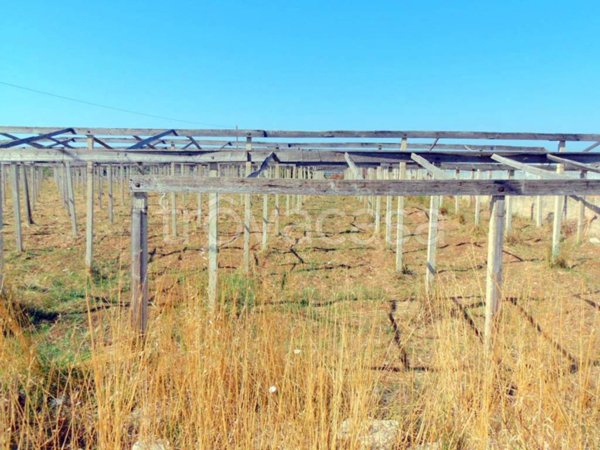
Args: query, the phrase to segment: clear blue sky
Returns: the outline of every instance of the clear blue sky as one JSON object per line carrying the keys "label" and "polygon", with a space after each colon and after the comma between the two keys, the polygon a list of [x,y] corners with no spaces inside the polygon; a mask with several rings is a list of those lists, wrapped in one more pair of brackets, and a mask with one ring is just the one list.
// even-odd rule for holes
{"label": "clear blue sky", "polygon": [[214,126],[295,129],[458,129],[471,130],[600,132],[600,1],[325,1],[115,1],[30,1],[4,0],[0,14],[0,80],[82,100],[195,122],[190,124],[117,112],[49,97],[0,85],[0,125],[20,125],[190,127]]}

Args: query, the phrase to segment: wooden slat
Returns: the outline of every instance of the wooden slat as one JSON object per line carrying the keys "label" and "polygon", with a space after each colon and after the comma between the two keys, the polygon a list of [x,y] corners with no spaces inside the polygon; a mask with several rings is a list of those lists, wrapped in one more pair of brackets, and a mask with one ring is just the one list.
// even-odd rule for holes
{"label": "wooden slat", "polygon": [[[257,137],[286,138],[382,138],[399,139],[404,137],[408,138],[429,139],[473,139],[506,140],[582,141],[600,141],[600,134],[580,133],[555,133],[521,132],[460,131],[428,131],[406,130],[337,130],[317,131],[267,130],[247,129],[243,130],[233,129],[175,129],[178,135],[183,135],[197,137],[205,136],[230,137],[242,137],[246,136]],[[79,135],[86,135],[129,136],[133,135],[148,136],[155,136],[165,131],[161,129],[127,128],[74,128],[75,133]],[[0,132],[5,132],[18,134],[37,133],[53,133],[57,128],[49,127],[1,126]]]}
{"label": "wooden slat", "polygon": [[600,195],[600,180],[587,179],[549,180],[423,180],[384,181],[362,180],[315,180],[226,178],[213,179],[207,178],[198,179],[193,177],[136,176],[132,178],[130,186],[133,192],[198,192],[280,194],[315,195],[489,195],[513,195],[517,196],[544,195]]}
{"label": "wooden slat", "polygon": [[450,177],[442,170],[437,167],[421,156],[414,153],[411,154],[411,159],[424,168],[429,172],[437,179],[449,179]]}
{"label": "wooden slat", "polygon": [[574,168],[597,173],[600,173],[600,168],[570,160],[565,158],[554,156],[556,155],[547,155],[547,159],[570,166]]}

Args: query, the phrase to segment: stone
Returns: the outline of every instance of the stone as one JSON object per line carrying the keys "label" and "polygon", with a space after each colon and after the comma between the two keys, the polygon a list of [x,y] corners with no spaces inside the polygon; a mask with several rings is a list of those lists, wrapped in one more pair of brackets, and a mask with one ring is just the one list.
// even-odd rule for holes
{"label": "stone", "polygon": [[361,426],[360,430],[355,430],[353,421],[350,419],[345,419],[341,425],[338,434],[339,440],[348,441],[355,432],[361,448],[367,450],[390,450],[394,448],[397,440],[399,429],[399,422],[395,420],[377,420],[373,419],[365,421]]}
{"label": "stone", "polygon": [[133,445],[131,450],[168,450],[169,446],[167,442],[162,440],[151,440],[143,441],[139,440],[141,441],[136,441]]}

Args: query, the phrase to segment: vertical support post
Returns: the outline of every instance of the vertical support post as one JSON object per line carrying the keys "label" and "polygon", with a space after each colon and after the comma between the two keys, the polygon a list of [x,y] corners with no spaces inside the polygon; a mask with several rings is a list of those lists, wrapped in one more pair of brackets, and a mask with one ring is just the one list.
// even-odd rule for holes
{"label": "vertical support post", "polygon": [[440,196],[434,194],[430,199],[429,225],[428,234],[427,255],[425,284],[425,291],[428,298],[432,293],[435,281],[436,271],[437,237],[438,225],[438,219],[440,200]]}
{"label": "vertical support post", "polygon": [[[403,259],[404,228],[404,203],[405,199],[402,195],[397,198],[397,214],[396,237],[396,272],[402,272],[404,268]],[[406,178],[406,163],[402,161],[399,165],[399,172],[398,177],[400,181]],[[402,138],[404,143],[406,138]]]}
{"label": "vertical support post", "polygon": [[123,165],[119,165],[119,182],[120,190],[121,204],[125,206],[125,174],[124,167]]}
{"label": "vertical support post", "polygon": [[[386,206],[385,225],[386,223],[385,238],[386,246],[391,247],[392,243],[392,196],[388,195],[386,198]],[[390,177],[390,173],[389,168],[386,168],[384,175],[384,179],[388,180]]]}
{"label": "vertical support post", "polygon": [[22,253],[23,251],[22,226],[21,221],[20,198],[19,189],[19,183],[18,176],[19,178],[18,164],[11,164],[12,172],[12,192],[14,213],[15,231],[16,245],[16,249],[17,253]]}
{"label": "vertical support post", "polygon": [[[276,194],[275,197],[274,223],[274,232],[277,237],[280,233],[280,213],[281,215],[280,206],[280,198],[279,194]],[[278,164],[275,165],[274,174],[274,178],[280,178],[280,168]]]}
{"label": "vertical support post", "polygon": [[[507,234],[511,232],[512,228],[513,204],[512,196],[505,196],[505,213],[506,219],[505,226],[505,230],[504,230]],[[515,172],[514,170],[508,170],[508,179],[513,179]]]}
{"label": "vertical support post", "polygon": [[535,210],[536,214],[536,224],[537,228],[542,226],[543,218],[543,197],[539,195],[536,198],[536,206]]}
{"label": "vertical support post", "polygon": [[[374,233],[379,236],[381,229],[381,196],[375,196],[375,222]],[[376,170],[375,177],[377,180],[381,179],[382,169],[379,165]]]}
{"label": "vertical support post", "polygon": [[[86,192],[86,244],[85,265],[88,273],[92,273],[93,261],[93,249],[94,227],[94,163],[88,160],[86,168],[87,187]],[[94,146],[94,142],[92,137],[88,135],[87,142],[87,146],[88,150],[92,151]]]}
{"label": "vertical support post", "polygon": [[[202,227],[203,219],[203,204],[202,193],[197,193],[197,222],[199,227]],[[196,167],[196,176],[200,177],[200,170],[201,168],[198,164]]]}
{"label": "vertical support post", "polygon": [[[172,238],[176,238],[178,234],[177,231],[177,207],[176,203],[177,199],[175,192],[171,192],[170,198],[171,202],[171,220]],[[171,164],[171,176],[175,178],[176,172],[176,165],[173,161]]]}
{"label": "vertical support post", "polygon": [[[551,259],[552,263],[555,263],[560,253],[560,241],[563,209],[564,205],[564,196],[556,196],[555,199],[553,225]],[[564,172],[564,164],[557,164],[556,171],[559,175]],[[559,152],[564,152],[565,146],[565,141],[560,141],[558,149]]]}
{"label": "vertical support post", "polygon": [[[579,245],[582,241],[584,232],[585,214],[585,207],[583,201],[579,201],[578,204],[577,228],[576,237],[576,241]],[[587,175],[587,171],[583,170],[580,174],[580,179],[585,179]],[[582,198],[585,200],[585,197]]]}
{"label": "vertical support post", "polygon": [[[474,217],[474,222],[476,226],[480,226],[480,219],[481,201],[481,197],[479,196],[475,196]],[[481,170],[478,169],[475,174],[475,179],[480,179],[481,177]]]}
{"label": "vertical support post", "polygon": [[23,175],[23,183],[24,195],[26,218],[26,225],[32,225],[34,224],[32,215],[32,211],[30,195],[30,191],[27,173],[27,167],[24,165],[20,165],[20,168]]}
{"label": "vertical support post", "polygon": [[[208,214],[208,290],[208,306],[210,310],[214,310],[217,303],[218,264],[218,205],[219,199],[217,193],[211,192],[208,196],[209,209]],[[218,172],[216,168],[211,166],[209,176],[214,177],[218,177]]]}
{"label": "vertical support post", "polygon": [[102,164],[101,166],[99,163],[96,167],[97,176],[98,188],[98,206],[102,209],[103,189],[104,177]]}
{"label": "vertical support post", "polygon": [[113,209],[114,205],[113,190],[113,168],[112,164],[107,166],[108,184],[108,215],[109,221],[112,225],[114,222],[114,213]]}
{"label": "vertical support post", "polygon": [[263,197],[262,220],[262,237],[261,248],[263,252],[267,249],[268,239],[268,225],[269,221],[268,214],[268,195],[264,193]]}
{"label": "vertical support post", "polygon": [[148,246],[147,248],[148,234],[147,203],[147,193],[134,192],[133,197],[131,228],[131,304],[130,308],[131,321],[133,328],[143,335],[146,331],[148,318],[148,282],[147,278],[148,256]]}
{"label": "vertical support post", "polygon": [[484,326],[484,343],[486,351],[491,350],[492,338],[494,327],[495,318],[500,308],[502,280],[502,265],[503,243],[505,215],[505,201],[503,197],[499,196],[492,196],[491,201],[491,216],[489,224],[486,281],[485,325]]}
{"label": "vertical support post", "polygon": [[[244,194],[244,220],[243,251],[243,272],[248,274],[250,265],[250,244],[251,210],[251,194]],[[246,162],[246,177],[252,172],[252,166],[251,162]],[[246,138],[250,140],[250,137]]]}
{"label": "vertical support post", "polygon": [[0,164],[0,175],[2,179],[2,191],[1,200],[4,206],[8,205],[7,204],[6,187],[7,184],[6,179],[6,165],[4,164]]}
{"label": "vertical support post", "polygon": [[[460,196],[456,195],[454,198],[455,202],[454,212],[456,216],[457,215],[460,213]],[[456,180],[460,180],[460,169],[456,169],[455,172],[455,176]]]}
{"label": "vertical support post", "polygon": [[77,237],[78,233],[76,214],[75,201],[73,185],[72,172],[69,161],[64,163],[65,174],[67,186],[67,196],[69,213],[71,221],[71,225],[72,233],[73,237]]}

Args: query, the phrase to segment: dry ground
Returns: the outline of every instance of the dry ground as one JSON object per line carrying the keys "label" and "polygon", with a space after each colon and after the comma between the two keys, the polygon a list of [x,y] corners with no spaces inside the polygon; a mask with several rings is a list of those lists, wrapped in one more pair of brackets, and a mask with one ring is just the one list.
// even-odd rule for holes
{"label": "dry ground", "polygon": [[[371,418],[398,420],[397,448],[409,448],[433,442],[441,448],[598,448],[600,441],[599,361],[600,258],[598,246],[575,244],[571,224],[567,223],[561,266],[551,267],[548,261],[550,224],[539,229],[527,220],[515,218],[505,244],[504,296],[494,354],[486,359],[481,343],[487,227],[474,227],[468,199],[463,199],[460,212],[455,215],[453,198],[445,198],[440,227],[437,290],[430,300],[423,295],[428,205],[426,199],[409,198],[406,211],[405,271],[400,275],[394,271],[394,253],[384,242],[385,219],[380,237],[373,237],[373,225],[360,198],[309,197],[304,200],[303,215],[286,213],[286,197],[281,197],[283,237],[269,233],[268,250],[260,251],[262,197],[253,196],[252,274],[241,274],[242,246],[239,222],[224,214],[221,221],[220,288],[222,308],[214,315],[203,309],[206,275],[205,230],[198,224],[195,195],[178,196],[180,238],[170,238],[168,197],[150,197],[151,310],[150,333],[145,343],[134,343],[125,326],[128,300],[129,201],[115,191],[116,223],[107,220],[106,195],[98,208],[94,275],[88,279],[83,266],[84,239],[71,237],[68,217],[51,180],[47,180],[33,214],[36,224],[24,229],[25,254],[14,254],[11,207],[5,209],[6,293],[1,320],[4,332],[0,341],[0,448],[129,448],[135,440],[155,441],[172,448],[359,448],[361,425],[344,442],[339,439],[340,423],[350,417],[357,425]],[[243,215],[239,196],[222,197],[222,209]],[[84,192],[78,186],[77,207],[80,229],[84,224]]]}

